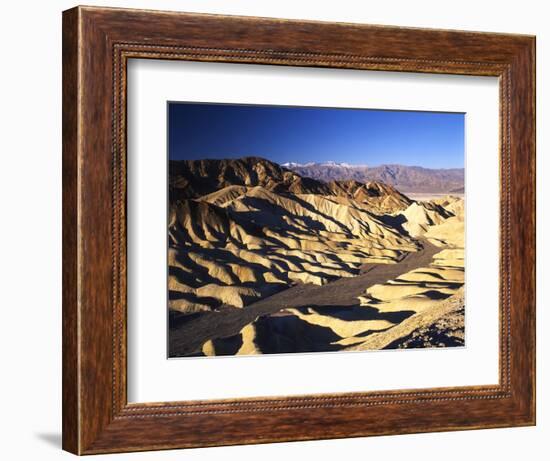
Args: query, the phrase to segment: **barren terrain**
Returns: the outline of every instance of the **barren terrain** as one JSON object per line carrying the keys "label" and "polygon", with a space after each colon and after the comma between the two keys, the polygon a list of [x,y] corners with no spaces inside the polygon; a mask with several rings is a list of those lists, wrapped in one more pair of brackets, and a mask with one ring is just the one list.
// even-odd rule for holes
{"label": "barren terrain", "polygon": [[249,157],[235,160],[178,161],[170,163],[169,259],[169,353],[170,357],[329,351],[413,347],[452,346],[463,344],[464,317],[463,312],[464,252],[464,202],[460,197],[444,196],[426,201],[415,201],[388,184],[376,181],[336,180],[325,182],[305,177],[262,158]]}

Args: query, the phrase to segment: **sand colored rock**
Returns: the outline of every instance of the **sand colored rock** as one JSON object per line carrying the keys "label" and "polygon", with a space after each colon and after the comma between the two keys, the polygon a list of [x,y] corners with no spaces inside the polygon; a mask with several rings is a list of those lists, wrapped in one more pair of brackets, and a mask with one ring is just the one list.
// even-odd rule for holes
{"label": "sand colored rock", "polygon": [[[434,255],[431,264],[427,267],[421,267],[403,274],[393,280],[389,280],[385,283],[369,287],[359,299],[361,305],[376,308],[380,312],[396,312],[409,310],[418,313],[429,310],[440,300],[452,296],[461,291],[464,281],[464,241],[463,220],[455,215],[448,217],[439,224],[431,224],[423,235],[439,247],[447,247]],[[463,202],[459,199],[445,199],[442,204],[435,204],[441,206]]]}
{"label": "sand colored rock", "polygon": [[242,344],[238,351],[237,350],[237,355],[248,355],[261,353],[261,351],[255,343],[256,330],[253,324],[248,324],[240,332],[242,340]]}
{"label": "sand colored rock", "polygon": [[358,298],[361,305],[375,308],[380,313],[389,313],[410,312],[417,313],[432,308],[434,304],[434,300],[430,296],[423,294],[416,295],[411,295],[399,298],[393,298],[388,301],[380,303],[369,296],[361,296]]}
{"label": "sand colored rock", "polygon": [[[356,206],[352,199],[341,197],[339,202],[314,194],[281,195],[259,186],[241,186],[231,185],[195,200],[181,200],[171,209],[169,223],[169,264],[172,269],[169,281],[170,291],[193,293],[200,309],[206,304],[213,308],[221,303],[239,307],[274,291],[265,288],[257,289],[261,285],[278,285],[274,290],[282,289],[281,284],[308,283],[323,285],[337,278],[355,276],[364,263],[392,263],[398,260],[407,252],[418,250],[415,241],[382,221],[374,214]],[[180,311],[196,312],[191,301],[177,303]],[[223,288],[217,294],[214,286]],[[222,287],[241,287],[236,289]]]}
{"label": "sand colored rock", "polygon": [[213,341],[209,340],[210,341],[205,342],[202,348],[202,353],[206,356],[214,356],[216,355],[216,351],[214,346]]}
{"label": "sand colored rock", "polygon": [[190,298],[185,298],[169,300],[168,305],[170,309],[181,312],[186,313],[193,313],[211,311],[211,306],[206,304],[202,304],[197,297]]}
{"label": "sand colored rock", "polygon": [[311,283],[315,285],[323,285],[327,283],[327,279],[311,273],[300,271],[302,272],[288,272],[288,278],[293,281],[304,283]]}
{"label": "sand colored rock", "polygon": [[328,315],[323,315],[313,310],[309,309],[305,312],[297,309],[288,309],[288,311],[303,320],[311,324],[328,328],[341,337],[345,338],[369,331],[375,331],[384,330],[393,327],[395,324],[385,320],[344,320]]}
{"label": "sand colored rock", "polygon": [[231,185],[226,187],[222,189],[203,196],[200,200],[222,207],[237,198],[243,195],[250,189],[246,186]]}
{"label": "sand colored rock", "polygon": [[453,268],[453,267],[460,268],[464,268],[464,249],[459,248],[457,249],[445,249],[435,255],[433,265],[436,266],[443,266]]}
{"label": "sand colored rock", "polygon": [[[430,343],[446,325],[460,325],[460,315],[447,309],[446,300],[457,299],[464,283],[464,199],[452,196],[415,202],[391,186],[379,182],[333,181],[328,184],[301,176],[262,159],[250,157],[238,160],[179,162],[170,178],[168,274],[169,307],[182,323],[189,321],[188,334],[194,335],[193,324],[202,330],[203,339],[189,346],[188,352],[195,355],[242,355],[294,351],[366,350],[370,348],[405,347]],[[331,295],[333,288],[349,281],[353,291],[345,305],[337,305],[343,295]],[[302,291],[302,304],[293,305],[292,290]],[[217,329],[210,331],[204,319],[210,319]],[[460,341],[460,331],[454,329],[453,340]],[[277,304],[278,294],[284,295],[282,304]],[[363,276],[371,282],[362,286]]]}
{"label": "sand colored rock", "polygon": [[460,248],[464,246],[464,222],[457,217],[453,217],[440,224],[432,227],[424,234],[424,237],[429,239],[433,244],[443,247],[451,247]]}
{"label": "sand colored rock", "polygon": [[[426,309],[409,317],[399,324],[386,331],[378,333],[374,333],[365,338],[350,337],[341,342],[342,345],[347,346],[346,350],[358,351],[365,350],[374,350],[399,347],[399,344],[419,331],[425,330],[454,314],[461,311],[461,324],[463,332],[464,318],[464,290],[462,287],[452,296],[444,300],[433,302],[430,309]],[[422,347],[442,346],[447,345],[443,341],[448,333],[443,329],[438,332],[438,344],[423,344]],[[462,345],[464,338],[462,337]]]}
{"label": "sand colored rock", "polygon": [[383,285],[376,285],[368,289],[367,292],[373,298],[380,301],[390,301],[396,299],[402,299],[410,296],[431,293],[436,293],[445,295],[449,295],[453,293],[452,289],[448,288],[447,284],[441,283],[401,283],[389,282]]}
{"label": "sand colored rock", "polygon": [[458,217],[462,219],[464,218],[464,200],[455,196],[450,195],[430,201],[439,206],[440,206],[453,215]]}
{"label": "sand colored rock", "polygon": [[429,205],[418,202],[415,202],[400,214],[405,220],[403,227],[411,236],[418,237],[426,233],[430,227],[441,223],[445,221],[446,217],[441,211],[435,208],[430,209]]}
{"label": "sand colored rock", "polygon": [[464,283],[464,271],[457,269],[456,270],[445,268],[429,267],[431,268],[421,268],[407,273],[399,277],[398,281],[411,282],[439,282]]}
{"label": "sand colored rock", "polygon": [[337,197],[351,200],[363,209],[378,213],[390,213],[407,208],[412,202],[408,197],[401,193],[391,185],[376,181],[371,181],[364,183],[353,180],[345,180],[341,181],[332,181],[328,184],[330,189]]}
{"label": "sand colored rock", "polygon": [[258,299],[262,294],[258,291],[250,288],[239,286],[222,286],[214,284],[208,284],[196,289],[196,293],[199,297],[219,299],[223,303],[232,306],[242,308],[249,302],[254,299]]}

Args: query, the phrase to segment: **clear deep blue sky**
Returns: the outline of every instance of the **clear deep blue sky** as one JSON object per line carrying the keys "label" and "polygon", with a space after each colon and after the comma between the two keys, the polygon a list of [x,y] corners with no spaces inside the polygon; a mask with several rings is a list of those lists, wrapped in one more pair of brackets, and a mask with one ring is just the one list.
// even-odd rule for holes
{"label": "clear deep blue sky", "polygon": [[257,156],[266,158],[277,163],[294,162],[300,163],[333,161],[374,166],[382,164],[416,165],[431,168],[464,168],[464,114],[408,111],[396,111],[251,105],[238,105],[187,103],[168,103],[169,127],[169,159],[235,158],[247,156]]}

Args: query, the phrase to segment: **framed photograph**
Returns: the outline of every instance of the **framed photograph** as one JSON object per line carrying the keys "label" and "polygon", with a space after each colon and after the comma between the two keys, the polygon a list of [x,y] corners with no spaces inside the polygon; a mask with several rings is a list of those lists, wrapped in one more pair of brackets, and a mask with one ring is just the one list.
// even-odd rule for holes
{"label": "framed photograph", "polygon": [[85,454],[533,425],[535,421],[535,41],[531,36],[88,7],[79,7],[63,12],[63,448],[69,452]]}

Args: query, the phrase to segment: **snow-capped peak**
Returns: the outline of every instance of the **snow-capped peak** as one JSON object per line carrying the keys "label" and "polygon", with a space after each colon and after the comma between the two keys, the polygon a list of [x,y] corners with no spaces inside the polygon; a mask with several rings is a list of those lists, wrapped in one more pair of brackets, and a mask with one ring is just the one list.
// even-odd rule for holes
{"label": "snow-capped peak", "polygon": [[311,166],[324,166],[340,168],[364,168],[368,166],[366,165],[352,164],[343,162],[341,163],[333,161],[327,161],[319,163],[315,162],[310,162],[303,164],[295,162],[289,162],[282,164],[283,167],[288,168],[313,167]]}
{"label": "snow-capped peak", "polygon": [[290,168],[307,167],[316,165],[316,163],[314,162],[310,162],[303,164],[295,162],[286,162],[285,164],[284,162],[281,166],[286,168]]}

